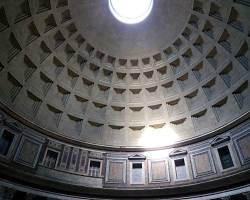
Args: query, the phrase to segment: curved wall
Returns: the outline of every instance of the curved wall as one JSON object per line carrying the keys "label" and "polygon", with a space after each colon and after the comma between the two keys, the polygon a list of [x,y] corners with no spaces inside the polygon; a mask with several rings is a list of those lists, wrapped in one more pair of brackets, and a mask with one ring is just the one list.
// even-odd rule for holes
{"label": "curved wall", "polygon": [[[250,124],[248,119],[227,131],[215,137],[199,142],[185,146],[156,150],[146,151],[138,149],[135,152],[115,151],[91,149],[65,143],[46,136],[20,123],[2,112],[1,116],[1,141],[3,138],[12,138],[11,143],[7,151],[1,152],[1,174],[4,179],[13,181],[20,184],[34,187],[43,188],[48,191],[55,191],[65,194],[91,195],[117,197],[151,197],[149,196],[160,197],[186,195],[221,190],[249,182],[250,173],[249,169],[250,163],[250,153],[249,149],[250,135]],[[6,137],[6,134],[11,134],[12,136]]]}

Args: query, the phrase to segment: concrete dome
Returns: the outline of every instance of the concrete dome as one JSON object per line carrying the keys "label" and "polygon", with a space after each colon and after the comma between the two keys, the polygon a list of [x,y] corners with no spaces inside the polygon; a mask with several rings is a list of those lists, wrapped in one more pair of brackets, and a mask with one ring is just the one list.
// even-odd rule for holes
{"label": "concrete dome", "polygon": [[127,25],[115,20],[108,7],[108,1],[84,1],[80,0],[52,2],[44,0],[29,3],[25,1],[14,4],[10,1],[3,2],[1,9],[1,59],[0,100],[2,104],[27,122],[54,134],[74,140],[100,145],[136,147],[145,146],[163,146],[200,137],[221,128],[249,111],[249,68],[248,64],[249,20],[248,7],[224,1],[215,2],[185,1],[155,1],[152,12],[146,20],[136,25]]}
{"label": "concrete dome", "polygon": [[[1,185],[9,189],[12,179],[15,184],[20,182],[21,187],[31,184],[37,191],[40,186],[48,197],[47,191],[63,194],[61,199],[69,199],[73,193],[77,199],[82,193],[104,198],[115,197],[175,197],[179,195],[199,200],[200,196],[190,197],[191,190],[196,196],[205,191],[210,197],[217,189],[228,192],[226,196],[234,195],[226,189],[236,187],[237,194],[244,190],[237,183],[249,182],[250,170],[249,132],[250,102],[250,72],[249,68],[250,50],[250,0],[154,0],[152,11],[145,20],[137,24],[125,24],[115,19],[110,10],[108,0],[0,0],[0,176],[5,181],[0,180],[0,200],[1,200]],[[248,185],[245,190],[250,191]]]}

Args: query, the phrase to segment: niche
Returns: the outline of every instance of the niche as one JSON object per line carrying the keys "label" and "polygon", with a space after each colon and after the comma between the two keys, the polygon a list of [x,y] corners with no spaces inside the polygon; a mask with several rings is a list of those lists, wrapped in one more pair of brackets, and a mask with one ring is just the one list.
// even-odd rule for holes
{"label": "niche", "polygon": [[44,159],[43,165],[46,167],[54,169],[55,168],[56,168],[58,161],[59,156],[59,152],[51,149],[47,149],[46,155]]}
{"label": "niche", "polygon": [[187,151],[182,149],[181,149],[173,151],[169,155],[171,159],[172,157],[173,172],[174,176],[174,180],[177,181],[184,181],[188,179],[189,179],[189,175],[187,163]]}
{"label": "niche", "polygon": [[0,155],[7,156],[8,154],[14,139],[15,135],[6,130],[4,130],[0,138]]}
{"label": "niche", "polygon": [[216,150],[218,150],[218,154],[220,159],[221,165],[223,170],[234,167],[234,164],[231,156],[230,151],[227,145],[222,147],[221,147]]}
{"label": "niche", "polygon": [[214,150],[216,155],[216,157],[219,162],[219,166],[221,171],[224,171],[229,170],[235,167],[235,161],[232,152],[232,148],[233,148],[230,144],[230,140],[232,139],[228,136],[220,136],[212,141],[211,146],[215,148]]}
{"label": "niche", "polygon": [[99,177],[101,174],[101,162],[102,161],[98,160],[91,159],[89,162],[88,175],[94,177]]}
{"label": "niche", "polygon": [[176,180],[183,180],[187,179],[187,172],[185,164],[185,161],[183,157],[182,159],[180,159],[174,160],[175,168],[175,174]]}
{"label": "niche", "polygon": [[145,169],[144,164],[146,157],[142,155],[134,155],[129,157],[130,163],[130,184],[145,184]]}
{"label": "niche", "polygon": [[144,166],[142,162],[135,162],[131,163],[131,184],[144,184],[145,180],[144,182]]}

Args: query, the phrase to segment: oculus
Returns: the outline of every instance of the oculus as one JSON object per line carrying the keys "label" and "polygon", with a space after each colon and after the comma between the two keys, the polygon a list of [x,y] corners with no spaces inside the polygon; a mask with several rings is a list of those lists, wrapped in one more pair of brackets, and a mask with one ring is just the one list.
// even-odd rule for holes
{"label": "oculus", "polygon": [[153,6],[153,0],[109,0],[109,7],[111,11],[115,18],[124,23],[129,24],[134,24],[138,23],[142,21],[149,16]]}

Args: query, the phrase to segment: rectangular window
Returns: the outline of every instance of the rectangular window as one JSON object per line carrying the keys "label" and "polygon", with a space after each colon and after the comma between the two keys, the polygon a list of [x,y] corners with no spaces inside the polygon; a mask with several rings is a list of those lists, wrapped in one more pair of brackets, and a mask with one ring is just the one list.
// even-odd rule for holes
{"label": "rectangular window", "polygon": [[230,168],[234,166],[233,162],[228,146],[223,146],[225,147],[218,148],[218,151],[221,163],[223,169],[226,169]]}
{"label": "rectangular window", "polygon": [[99,161],[94,160],[90,160],[88,174],[89,176],[98,177],[100,176],[101,162]]}
{"label": "rectangular window", "polygon": [[176,180],[182,180],[187,179],[187,173],[184,159],[179,159],[174,161],[175,165],[176,176]]}
{"label": "rectangular window", "polygon": [[6,156],[8,153],[14,138],[14,134],[11,133],[5,130],[4,131],[0,139],[0,154]]}
{"label": "rectangular window", "polygon": [[143,164],[141,163],[132,163],[132,172],[131,176],[132,184],[144,184],[144,173]]}
{"label": "rectangular window", "polygon": [[59,153],[55,151],[48,149],[47,152],[44,162],[44,166],[51,168],[55,168],[57,164],[58,156],[59,158]]}

